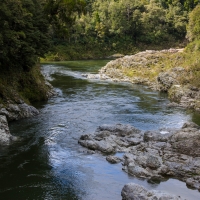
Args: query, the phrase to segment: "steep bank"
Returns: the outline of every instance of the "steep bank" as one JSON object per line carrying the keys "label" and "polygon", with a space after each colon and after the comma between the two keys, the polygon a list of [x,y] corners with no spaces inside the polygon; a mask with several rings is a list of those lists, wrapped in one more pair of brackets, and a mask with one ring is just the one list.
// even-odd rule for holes
{"label": "steep bank", "polygon": [[40,67],[41,66],[37,65],[33,67],[28,71],[20,70],[19,69],[15,71],[11,70],[6,70],[1,72],[0,77],[0,131],[1,129],[0,136],[0,142],[4,144],[9,144],[14,137],[10,135],[8,126],[6,121],[11,121],[34,116],[40,112],[34,107],[30,104],[36,101],[43,101],[47,100],[51,96],[55,94],[52,87],[44,78],[40,71]]}
{"label": "steep bank", "polygon": [[183,49],[169,49],[167,50],[158,51],[152,50],[147,50],[136,54],[131,56],[125,56],[121,58],[111,61],[104,67],[99,71],[100,78],[105,79],[110,79],[114,81],[121,81],[130,82],[134,84],[142,84],[147,86],[154,90],[168,92],[169,96],[169,99],[175,103],[169,105],[172,106],[178,106],[195,109],[195,110],[200,111],[200,86],[198,81],[200,76],[198,66],[200,62],[198,58],[198,53],[191,54],[183,52]]}

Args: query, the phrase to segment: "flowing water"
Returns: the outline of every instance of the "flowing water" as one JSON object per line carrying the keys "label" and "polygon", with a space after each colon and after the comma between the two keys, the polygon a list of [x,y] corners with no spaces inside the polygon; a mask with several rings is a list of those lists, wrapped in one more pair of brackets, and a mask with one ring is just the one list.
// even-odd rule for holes
{"label": "flowing water", "polygon": [[40,111],[40,115],[32,118],[10,123],[9,125],[12,134],[20,137],[21,140],[8,147],[0,148],[0,199],[5,200],[69,200],[73,199],[88,200],[121,200],[121,188],[127,183],[132,182],[140,184],[149,189],[155,189],[179,195],[187,199],[196,200],[200,199],[200,193],[196,190],[192,190],[186,187],[185,183],[175,179],[170,179],[159,184],[148,183],[145,179],[138,179],[127,174],[121,170],[121,164],[109,164],[102,155],[90,154],[85,153],[85,149],[79,146],[77,142],[81,134],[94,132],[99,125],[120,123],[125,124],[130,124],[142,130],[152,130],[166,127],[175,128],[180,128],[184,122],[193,121],[200,124],[200,115],[193,113],[189,113],[183,110],[174,108],[167,108],[168,101],[165,94],[158,93],[141,86],[124,83],[117,83],[94,80],[86,80],[80,74],[87,73],[97,73],[98,69],[106,64],[107,60],[100,60],[98,61],[77,61],[47,64],[42,66],[42,70],[46,77],[50,79],[52,84],[56,89],[58,95],[48,101],[35,105]]}

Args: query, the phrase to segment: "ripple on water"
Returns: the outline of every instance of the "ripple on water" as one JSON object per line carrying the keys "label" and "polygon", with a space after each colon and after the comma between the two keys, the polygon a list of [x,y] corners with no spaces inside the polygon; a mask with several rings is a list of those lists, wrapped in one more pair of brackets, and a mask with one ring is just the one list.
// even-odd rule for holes
{"label": "ripple on water", "polygon": [[[50,100],[45,104],[37,105],[41,110],[41,114],[37,117],[14,122],[10,124],[11,133],[20,136],[25,139],[8,149],[4,149],[3,157],[0,157],[0,194],[3,199],[16,199],[16,196],[22,199],[64,199],[103,200],[113,199],[117,200],[121,199],[121,190],[124,185],[129,182],[140,184],[149,189],[155,189],[180,195],[190,200],[195,200],[200,199],[200,192],[188,189],[184,183],[173,178],[159,184],[152,184],[143,179],[138,179],[125,173],[122,169],[121,163],[112,165],[106,161],[104,156],[85,153],[85,149],[78,145],[77,141],[81,134],[93,133],[98,126],[104,124],[114,124],[119,123],[126,124],[130,124],[142,130],[156,130],[162,128],[179,128],[187,121],[198,120],[199,115],[191,113],[187,113],[183,110],[166,107],[168,101],[165,94],[161,94],[140,86],[133,86],[129,84],[123,84],[107,82],[89,81],[81,77],[81,74],[88,72],[96,73],[101,66],[105,65],[106,61],[95,61],[75,62],[64,62],[57,65],[45,65],[42,69],[46,76],[49,77],[59,95]],[[122,152],[115,155],[122,158]]]}

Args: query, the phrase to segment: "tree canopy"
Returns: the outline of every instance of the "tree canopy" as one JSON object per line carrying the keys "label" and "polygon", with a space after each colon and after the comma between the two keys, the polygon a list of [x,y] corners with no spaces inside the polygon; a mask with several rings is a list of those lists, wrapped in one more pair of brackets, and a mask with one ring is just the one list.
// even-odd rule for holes
{"label": "tree canopy", "polygon": [[34,65],[38,58],[43,56],[49,49],[51,41],[51,31],[55,33],[63,31],[65,27],[71,25],[73,20],[72,15],[73,12],[80,12],[83,8],[84,4],[84,0],[76,0],[78,1],[70,0],[1,0],[0,13],[0,27],[1,25],[0,34],[0,69],[9,69],[13,68],[27,70]]}
{"label": "tree canopy", "polygon": [[51,42],[55,45],[61,43],[65,45],[70,45],[74,44],[81,45],[85,47],[90,46],[90,48],[96,46],[104,48],[117,48],[119,44],[125,43],[135,47],[138,43],[147,44],[159,44],[165,42],[183,40],[186,34],[186,27],[189,17],[188,33],[188,37],[191,41],[199,37],[199,0],[119,0],[1,0],[0,13],[0,69],[6,69],[16,67],[27,71],[37,61],[38,57],[42,57],[49,49]]}
{"label": "tree canopy", "polygon": [[190,41],[199,40],[200,40],[200,5],[199,5],[190,13],[189,17],[189,21],[187,30],[188,30],[187,36]]}
{"label": "tree canopy", "polygon": [[1,0],[0,13],[1,13],[0,20],[0,27],[1,25],[0,34],[0,44],[1,48],[0,55],[0,68],[10,68],[14,66],[23,67],[24,69],[28,69],[28,67],[33,65],[38,56],[43,56],[49,46],[48,28],[48,24],[45,16],[43,10],[43,1],[39,0]]}

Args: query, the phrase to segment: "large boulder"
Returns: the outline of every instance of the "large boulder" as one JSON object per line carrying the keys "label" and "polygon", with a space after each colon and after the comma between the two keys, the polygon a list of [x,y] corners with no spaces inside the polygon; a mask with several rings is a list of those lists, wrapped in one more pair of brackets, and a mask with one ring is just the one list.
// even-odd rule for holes
{"label": "large boulder", "polygon": [[163,200],[180,200],[183,199],[179,196],[177,196],[165,193],[160,191],[152,190],[148,190],[142,186],[132,183],[127,183],[123,188],[121,192],[122,200],[158,200],[156,199]]}
{"label": "large boulder", "polygon": [[171,87],[172,85],[177,84],[177,79],[176,81],[177,75],[175,72],[162,72],[161,74],[160,72],[157,78],[157,80],[160,85],[160,90],[163,91],[168,91]]}
{"label": "large boulder", "polygon": [[193,123],[185,123],[182,128],[182,129],[178,131],[174,134],[171,136],[170,141],[173,150],[179,153],[195,157],[199,157],[200,155],[200,127]]}
{"label": "large boulder", "polygon": [[34,107],[27,104],[23,102],[19,104],[8,104],[5,108],[4,106],[0,106],[0,113],[1,115],[5,115],[7,117],[8,121],[18,120],[24,118],[31,117],[39,114],[39,111]]}

